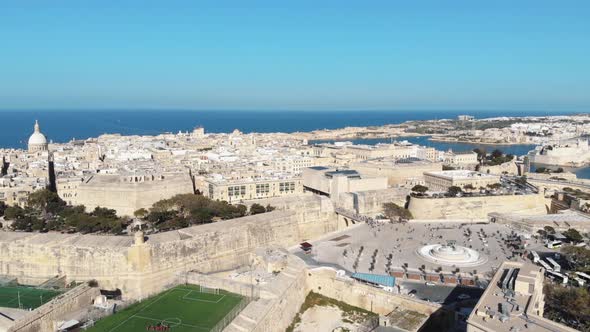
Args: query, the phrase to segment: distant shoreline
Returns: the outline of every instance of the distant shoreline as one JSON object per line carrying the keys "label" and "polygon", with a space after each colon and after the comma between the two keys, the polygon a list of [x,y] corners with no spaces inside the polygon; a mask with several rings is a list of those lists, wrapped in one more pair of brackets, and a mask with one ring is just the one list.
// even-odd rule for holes
{"label": "distant shoreline", "polygon": [[[398,137],[411,137],[432,136],[432,134],[412,132],[408,126],[423,127],[436,126],[436,120],[442,117],[451,120],[462,114],[469,114],[475,116],[477,120],[499,118],[522,119],[533,117],[573,116],[580,112],[554,112],[550,114],[538,111],[524,112],[498,111],[499,112],[439,111],[405,112],[373,111],[353,111],[341,112],[333,111],[279,112],[233,111],[162,111],[158,110],[144,111],[137,110],[128,112],[104,111],[86,111],[82,112],[68,111],[50,112],[32,111],[4,112],[0,113],[3,121],[10,124],[0,132],[0,148],[26,148],[26,141],[32,131],[32,125],[37,119],[47,138],[55,143],[65,143],[75,138],[88,138],[97,137],[105,133],[119,134],[124,136],[135,135],[153,135],[190,131],[197,126],[203,126],[207,133],[230,133],[236,128],[245,133],[281,133],[297,135],[303,139],[316,140],[394,139]],[[494,143],[462,142],[468,144],[479,144],[494,145]],[[462,141],[444,140],[449,143],[461,143]],[[505,146],[518,144],[504,143],[497,143]]]}
{"label": "distant shoreline", "polygon": [[537,145],[539,144],[531,143],[517,143],[495,142],[483,142],[475,141],[463,140],[445,139],[441,137],[430,137],[429,140],[438,142],[455,143],[463,143],[477,145],[503,146],[508,146],[529,145]]}

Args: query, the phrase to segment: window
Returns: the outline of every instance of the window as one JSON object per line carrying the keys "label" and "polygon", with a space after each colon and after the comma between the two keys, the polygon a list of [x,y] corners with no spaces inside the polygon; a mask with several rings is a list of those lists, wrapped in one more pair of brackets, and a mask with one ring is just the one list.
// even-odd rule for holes
{"label": "window", "polygon": [[259,194],[268,194],[270,191],[270,186],[267,182],[267,184],[257,184],[256,187],[256,193]]}
{"label": "window", "polygon": [[245,195],[245,190],[246,190],[245,186],[232,186],[228,187],[228,196],[233,197],[231,196],[236,196]]}
{"label": "window", "polygon": [[293,182],[281,182],[279,185],[279,190],[281,193],[286,192],[294,192],[295,188],[295,183]]}

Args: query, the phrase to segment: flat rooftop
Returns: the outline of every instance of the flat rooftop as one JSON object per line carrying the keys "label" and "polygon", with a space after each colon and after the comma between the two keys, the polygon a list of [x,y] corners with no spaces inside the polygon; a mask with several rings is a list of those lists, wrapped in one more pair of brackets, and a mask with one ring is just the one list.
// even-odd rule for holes
{"label": "flat rooftop", "polygon": [[440,171],[426,172],[423,174],[442,178],[451,179],[463,179],[486,178],[498,178],[498,176],[467,170],[448,170],[446,171]]}
{"label": "flat rooftop", "polygon": [[335,176],[345,176],[349,178],[359,178],[361,177],[359,173],[355,170],[335,170],[333,171],[329,171],[325,172],[325,176],[329,178],[333,178]]}
{"label": "flat rooftop", "polygon": [[532,225],[535,224],[542,224],[553,223],[558,225],[563,224],[565,226],[578,224],[578,226],[586,225],[590,225],[590,215],[572,210],[565,210],[555,214],[537,215],[522,215],[506,213],[491,213],[490,216],[497,216],[512,222],[524,222]]}
{"label": "flat rooftop", "polygon": [[388,157],[378,158],[366,160],[358,163],[361,165],[376,165],[382,167],[413,167],[421,165],[432,165],[438,163],[425,159],[418,158],[416,157],[412,157],[399,159]]}
{"label": "flat rooftop", "polygon": [[[502,264],[496,273],[468,319],[468,324],[481,328],[486,331],[533,331],[537,332],[550,331],[554,332],[563,331],[576,331],[565,326],[534,314],[538,292],[542,292],[542,286],[537,288],[536,281],[544,279],[544,269],[529,263],[511,262],[506,261]],[[516,290],[522,290],[523,284],[530,294],[522,293],[514,290],[516,285]]]}

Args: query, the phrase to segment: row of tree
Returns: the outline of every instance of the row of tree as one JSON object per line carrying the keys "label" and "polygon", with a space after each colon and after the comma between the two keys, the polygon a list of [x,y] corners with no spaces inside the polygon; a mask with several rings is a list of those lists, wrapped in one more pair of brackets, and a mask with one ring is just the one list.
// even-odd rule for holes
{"label": "row of tree", "polygon": [[544,167],[539,167],[535,169],[535,173],[547,173],[545,174],[554,173],[563,173],[564,171],[565,170],[561,167],[558,167],[558,168],[554,170],[550,168]]}
{"label": "row of tree", "polygon": [[[455,197],[462,193],[465,190],[469,190],[469,191],[478,189],[471,184],[467,184],[462,188],[458,186],[452,186],[447,189],[446,196],[451,197]],[[425,194],[429,189],[429,188],[423,185],[417,185],[413,186],[411,190],[414,195],[421,196]],[[502,185],[499,183],[495,183],[487,185],[487,189],[499,189]],[[479,190],[485,190],[486,188],[480,186]]]}
{"label": "row of tree", "polygon": [[124,218],[117,217],[115,210],[99,207],[95,208],[92,212],[87,213],[84,206],[68,206],[55,192],[44,189],[36,191],[29,195],[26,206],[23,208],[19,206],[9,206],[4,208],[3,214],[5,219],[12,221],[11,228],[14,230],[31,232],[36,231],[42,232],[53,231],[70,232],[93,233],[97,232],[118,234],[122,232],[125,227],[130,221]]}
{"label": "row of tree", "polygon": [[504,154],[500,149],[494,149],[489,155],[484,148],[475,148],[473,151],[477,153],[478,157],[478,161],[483,165],[493,166],[508,162],[514,159],[514,155],[510,154]]}
{"label": "row of tree", "polygon": [[[0,215],[11,222],[11,229],[30,232],[34,231],[45,232],[50,231],[90,233],[104,233],[121,234],[133,220],[126,217],[118,217],[115,210],[97,206],[92,212],[87,212],[84,206],[69,206],[54,192],[44,189],[30,193],[25,208],[18,206],[7,206],[0,201]],[[252,204],[249,209],[244,205],[232,205],[224,201],[215,201],[201,195],[185,194],[156,202],[150,209],[140,209],[135,212],[135,216],[144,220],[156,231],[176,229],[192,225],[208,223],[218,220],[229,219],[272,211],[275,207]]]}
{"label": "row of tree", "polygon": [[149,227],[157,231],[162,231],[176,229],[186,227],[193,225],[209,223],[220,220],[232,219],[249,215],[254,215],[271,211],[275,208],[267,204],[266,207],[256,203],[252,204],[249,208],[242,204],[232,205],[225,201],[220,201],[212,200],[202,195],[186,194],[180,194],[168,199],[162,200],[155,203],[149,211],[145,209],[138,209],[133,215],[147,222]]}

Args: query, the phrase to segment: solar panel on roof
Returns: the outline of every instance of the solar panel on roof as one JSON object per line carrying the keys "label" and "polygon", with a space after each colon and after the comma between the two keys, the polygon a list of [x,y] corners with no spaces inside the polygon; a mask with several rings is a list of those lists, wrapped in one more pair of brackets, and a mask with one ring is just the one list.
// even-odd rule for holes
{"label": "solar panel on roof", "polygon": [[329,168],[322,166],[313,166],[308,168],[311,168],[309,169],[318,170],[325,170],[329,169]]}
{"label": "solar panel on roof", "polygon": [[352,278],[371,283],[389,287],[393,287],[395,284],[395,277],[390,276],[386,275],[382,275],[362,273],[352,273]]}

